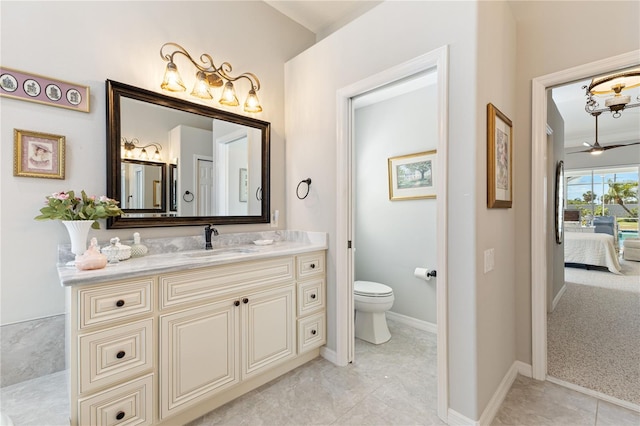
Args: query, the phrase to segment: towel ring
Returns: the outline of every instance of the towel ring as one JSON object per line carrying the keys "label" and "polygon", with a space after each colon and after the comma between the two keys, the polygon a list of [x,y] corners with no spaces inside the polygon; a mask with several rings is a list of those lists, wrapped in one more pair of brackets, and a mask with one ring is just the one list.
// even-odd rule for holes
{"label": "towel ring", "polygon": [[[307,179],[300,181],[297,186],[296,190],[296,194],[299,199],[305,199],[308,195],[310,190],[310,186],[312,181],[311,178],[307,178]],[[304,196],[300,196],[299,192],[300,186],[300,185],[304,183],[306,183],[307,187],[306,194],[305,192]]]}
{"label": "towel ring", "polygon": [[194,199],[194,194],[191,192],[187,190],[183,195],[183,200],[186,202],[192,202]]}

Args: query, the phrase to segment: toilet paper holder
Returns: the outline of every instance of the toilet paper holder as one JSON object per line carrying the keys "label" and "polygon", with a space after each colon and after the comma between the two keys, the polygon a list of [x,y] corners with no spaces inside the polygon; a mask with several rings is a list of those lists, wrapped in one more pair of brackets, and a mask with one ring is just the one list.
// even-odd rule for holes
{"label": "toilet paper holder", "polygon": [[414,272],[414,276],[426,280],[431,280],[429,279],[434,278],[438,275],[436,270],[430,270],[427,268],[416,268]]}

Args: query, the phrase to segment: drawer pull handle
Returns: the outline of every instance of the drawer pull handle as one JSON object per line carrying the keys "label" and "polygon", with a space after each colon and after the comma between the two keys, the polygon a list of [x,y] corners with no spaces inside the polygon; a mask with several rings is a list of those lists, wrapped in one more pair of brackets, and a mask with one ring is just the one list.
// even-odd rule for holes
{"label": "drawer pull handle", "polygon": [[119,411],[116,415],[116,419],[118,420],[122,420],[125,416],[125,412],[121,411]]}
{"label": "drawer pull handle", "polygon": [[310,264],[310,268],[313,269],[316,267],[315,263],[311,263],[313,264]]}
{"label": "drawer pull handle", "polygon": [[310,297],[311,299],[315,299],[316,298],[316,294],[311,294]]}
{"label": "drawer pull handle", "polygon": [[240,301],[236,300],[235,302],[234,300],[234,306],[236,306],[236,307],[240,305]]}
{"label": "drawer pull handle", "polygon": [[116,358],[120,359],[124,357],[126,355],[125,351],[120,351],[116,354]]}
{"label": "drawer pull handle", "polygon": [[121,307],[125,305],[125,301],[121,299],[117,301],[116,304],[117,307]]}
{"label": "drawer pull handle", "polygon": [[311,329],[311,334],[314,335],[316,335],[317,332],[314,328],[312,331]]}
{"label": "drawer pull handle", "polygon": [[247,298],[245,298],[242,300],[244,304],[247,304],[249,301],[249,299]]}

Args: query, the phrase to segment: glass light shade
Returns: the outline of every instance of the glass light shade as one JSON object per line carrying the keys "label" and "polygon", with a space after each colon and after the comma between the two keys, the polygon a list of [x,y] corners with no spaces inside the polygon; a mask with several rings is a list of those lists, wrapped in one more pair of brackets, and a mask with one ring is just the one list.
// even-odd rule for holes
{"label": "glass light shade", "polygon": [[164,90],[172,91],[177,92],[185,91],[186,87],[183,82],[179,73],[178,72],[177,67],[173,62],[169,62],[167,65],[163,81],[160,87]]}
{"label": "glass light shade", "polygon": [[144,160],[148,159],[148,153],[147,153],[145,148],[142,148],[142,149],[139,155],[139,158]]}
{"label": "glass light shade", "polygon": [[196,75],[196,82],[194,85],[191,95],[199,98],[209,100],[213,98],[209,90],[209,85],[207,81],[207,78],[204,72],[198,71]]}
{"label": "glass light shade", "polygon": [[157,161],[160,161],[161,159],[161,157],[158,149],[156,147],[156,150],[153,156],[153,159]]}
{"label": "glass light shade", "polygon": [[253,88],[250,90],[244,105],[244,111],[251,113],[257,113],[262,111],[262,108],[259,102],[258,98],[254,89]]}
{"label": "glass light shade", "polygon": [[594,150],[590,152],[590,154],[595,156],[596,155],[600,155],[605,151],[602,149],[598,150]]}
{"label": "glass light shade", "polygon": [[593,79],[590,88],[590,92],[594,95],[608,95],[640,86],[640,69],[619,73],[599,78]]}
{"label": "glass light shade", "polygon": [[228,106],[238,106],[239,104],[238,98],[237,98],[234,87],[231,81],[229,81],[225,84],[220,101],[219,100],[220,104]]}
{"label": "glass light shade", "polygon": [[133,158],[133,150],[131,149],[125,149],[125,157],[128,158]]}

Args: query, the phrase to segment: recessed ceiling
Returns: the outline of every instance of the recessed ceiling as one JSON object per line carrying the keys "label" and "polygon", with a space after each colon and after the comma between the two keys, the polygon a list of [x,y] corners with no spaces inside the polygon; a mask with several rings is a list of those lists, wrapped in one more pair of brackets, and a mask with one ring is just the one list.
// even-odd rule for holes
{"label": "recessed ceiling", "polygon": [[321,1],[317,0],[313,1],[295,1],[265,0],[265,2],[280,12],[316,34],[316,39],[320,40],[358,17],[382,2],[383,1],[335,1],[331,0]]}

